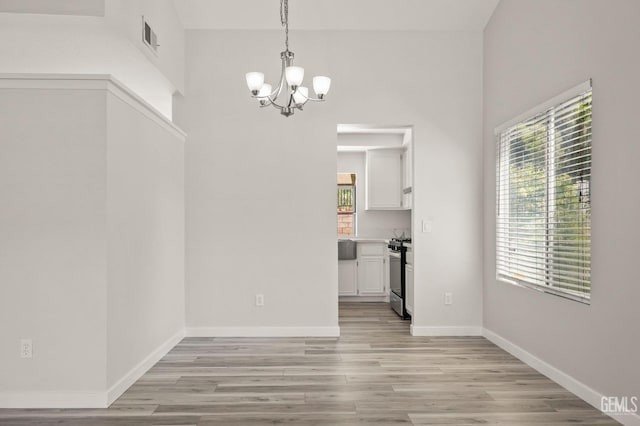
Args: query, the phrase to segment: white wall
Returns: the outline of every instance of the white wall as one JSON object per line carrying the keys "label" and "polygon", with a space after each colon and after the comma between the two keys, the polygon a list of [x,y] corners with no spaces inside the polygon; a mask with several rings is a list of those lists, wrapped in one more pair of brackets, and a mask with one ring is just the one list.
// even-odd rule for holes
{"label": "white wall", "polygon": [[[173,5],[169,0],[157,1],[135,0],[131,1],[107,0],[105,16],[70,16],[12,13],[0,13],[0,73],[111,74],[169,118],[172,112],[172,96],[175,91],[182,91],[184,83],[184,32],[180,26]],[[156,57],[141,42],[141,18],[143,14],[150,16],[157,28],[162,45]]]}
{"label": "white wall", "polygon": [[105,10],[105,0],[0,0],[0,12],[17,13],[51,14],[64,15],[104,16]]}
{"label": "white wall", "polygon": [[[0,394],[0,407],[101,407],[113,400],[184,335],[184,134],[121,87],[101,76],[42,78],[23,78],[0,75],[0,197],[3,201],[0,211]],[[33,338],[33,359],[20,359],[20,339]]]}
{"label": "white wall", "polygon": [[357,237],[382,238],[390,238],[394,236],[394,229],[399,236],[404,231],[406,236],[411,236],[411,211],[397,211],[365,210],[366,178],[365,170],[366,162],[366,152],[338,152],[337,167],[338,173],[356,173],[356,187],[357,233]]}
{"label": "white wall", "polygon": [[[106,0],[105,18],[116,30],[120,34],[126,37],[132,45],[136,47],[171,83],[178,92],[184,92],[184,52],[185,34],[175,9],[173,0]],[[148,20],[157,36],[159,45],[157,53],[152,52],[142,39],[142,15]]]}
{"label": "white wall", "polygon": [[[60,91],[47,89],[33,90],[0,88],[0,198],[3,204],[0,213],[0,407],[8,394],[24,393],[36,399],[43,394],[58,395],[73,391],[97,392],[105,388],[106,342],[104,334],[106,327],[106,210],[106,161],[105,93],[91,90]],[[20,359],[20,342],[21,338],[31,338],[33,342],[33,359]]]}
{"label": "white wall", "polygon": [[338,146],[350,146],[373,147],[392,147],[394,146],[401,147],[404,140],[404,134],[396,133],[398,134],[372,133],[338,133]]}
{"label": "white wall", "polygon": [[[415,234],[416,326],[481,326],[482,231],[482,154],[481,131],[482,40],[481,32],[292,32],[291,47],[296,53],[296,63],[305,66],[307,78],[322,73],[333,77],[332,90],[325,104],[312,104],[288,119],[271,109],[261,109],[250,98],[243,78],[246,71],[263,70],[271,83],[279,77],[282,32],[276,31],[187,31],[187,83],[179,117],[190,137],[186,148],[187,298],[187,325],[195,327],[242,326],[335,326],[337,317],[337,271],[335,233],[336,124],[341,123],[400,123],[415,126],[414,219],[433,218],[433,234]],[[454,292],[454,306],[443,307],[443,291]],[[254,307],[255,293],[265,294],[265,307]],[[234,55],[234,61],[219,60]]]}
{"label": "white wall", "polygon": [[[485,191],[485,249],[484,326],[598,392],[608,396],[640,396],[640,342],[638,336],[640,288],[637,277],[640,229],[637,225],[639,202],[637,187],[640,176],[637,160],[640,156],[640,131],[637,125],[640,65],[637,53],[640,30],[636,19],[640,14],[640,3],[634,0],[608,2],[593,0],[502,0],[485,31],[484,89]],[[588,78],[593,78],[592,275],[592,298],[590,306],[495,281],[495,144],[493,128]]]}
{"label": "white wall", "polygon": [[107,94],[107,254],[108,258],[107,273],[107,387],[111,387],[151,353],[184,329],[184,141],[174,132],[149,118],[112,93]]}

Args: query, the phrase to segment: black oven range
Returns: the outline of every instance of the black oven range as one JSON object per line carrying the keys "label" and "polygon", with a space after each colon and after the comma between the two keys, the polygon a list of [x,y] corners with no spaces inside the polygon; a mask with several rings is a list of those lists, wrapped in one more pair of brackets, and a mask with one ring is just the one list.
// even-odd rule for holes
{"label": "black oven range", "polygon": [[406,257],[407,247],[403,244],[411,243],[411,238],[392,238],[388,244],[390,282],[390,306],[401,318],[406,320],[412,318],[406,310],[406,282],[405,273]]}

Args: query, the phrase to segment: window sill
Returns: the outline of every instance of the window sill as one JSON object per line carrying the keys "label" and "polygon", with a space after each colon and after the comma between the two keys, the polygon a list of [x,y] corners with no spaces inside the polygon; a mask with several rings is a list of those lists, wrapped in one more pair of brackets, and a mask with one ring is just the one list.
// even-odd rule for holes
{"label": "window sill", "polygon": [[580,294],[561,291],[551,288],[541,286],[534,284],[528,283],[524,281],[516,280],[512,280],[502,276],[497,276],[496,281],[501,283],[508,284],[523,288],[534,290],[543,293],[549,294],[565,299],[578,302],[587,305],[591,304],[590,298],[586,298]]}

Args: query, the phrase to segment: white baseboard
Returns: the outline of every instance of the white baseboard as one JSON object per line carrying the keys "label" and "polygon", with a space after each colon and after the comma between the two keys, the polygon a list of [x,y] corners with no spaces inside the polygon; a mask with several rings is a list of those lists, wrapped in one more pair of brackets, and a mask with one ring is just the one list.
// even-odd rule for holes
{"label": "white baseboard", "polygon": [[389,295],[385,295],[381,296],[339,296],[339,301],[342,302],[389,302]]}
{"label": "white baseboard", "polygon": [[180,331],[163,343],[106,391],[80,391],[66,392],[62,391],[26,392],[6,392],[0,393],[0,408],[57,408],[55,409],[107,408],[150,368],[184,338],[185,332],[183,328]]}
{"label": "white baseboard", "polygon": [[340,337],[340,328],[336,326],[334,327],[191,327],[187,328],[186,335],[190,337]]}
{"label": "white baseboard", "polygon": [[432,337],[441,336],[482,336],[482,328],[477,326],[414,326],[413,323],[410,327],[410,332],[412,336],[434,336]]}
{"label": "white baseboard", "polygon": [[[496,345],[517,358],[582,399],[600,411],[601,409],[601,399],[605,396],[569,375],[542,360],[529,352],[490,330],[484,328],[483,333],[484,337]],[[626,426],[640,426],[640,416],[631,414],[627,415],[611,415],[611,417]]]}
{"label": "white baseboard", "polygon": [[134,383],[141,377],[154,365],[181,341],[185,336],[185,329],[183,328],[163,343],[150,354],[115,383],[107,392],[107,406],[112,404],[116,400]]}
{"label": "white baseboard", "polygon": [[105,392],[91,391],[81,392],[83,391],[73,392],[45,391],[40,392],[35,391],[33,392],[6,392],[0,393],[0,409],[7,409],[11,408],[16,409],[41,408],[53,409],[70,408],[76,409],[87,408],[107,408],[107,397]]}

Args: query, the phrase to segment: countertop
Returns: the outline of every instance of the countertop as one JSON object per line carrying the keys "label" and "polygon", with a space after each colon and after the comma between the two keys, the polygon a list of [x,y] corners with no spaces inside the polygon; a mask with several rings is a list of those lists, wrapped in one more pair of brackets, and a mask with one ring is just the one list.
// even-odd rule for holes
{"label": "countertop", "polygon": [[338,240],[345,240],[343,239],[351,240],[355,241],[359,243],[383,243],[387,244],[389,241],[389,239],[379,238],[356,237],[355,237],[352,237],[348,238],[338,238]]}

